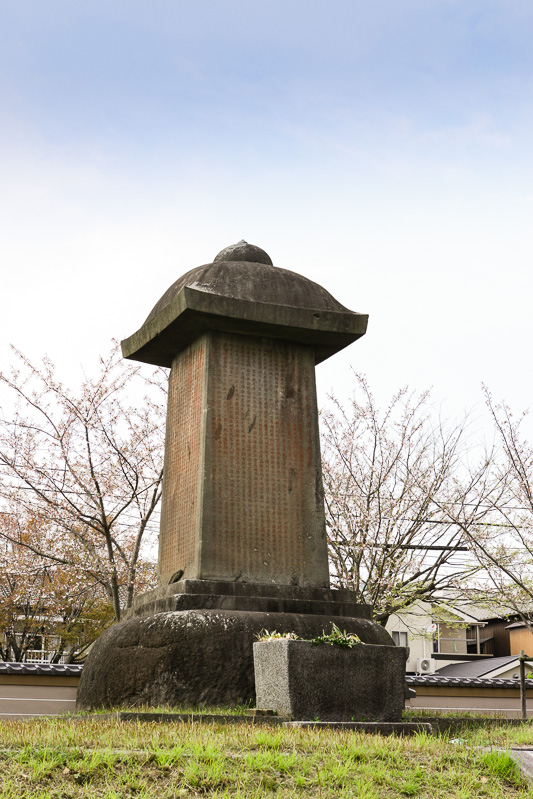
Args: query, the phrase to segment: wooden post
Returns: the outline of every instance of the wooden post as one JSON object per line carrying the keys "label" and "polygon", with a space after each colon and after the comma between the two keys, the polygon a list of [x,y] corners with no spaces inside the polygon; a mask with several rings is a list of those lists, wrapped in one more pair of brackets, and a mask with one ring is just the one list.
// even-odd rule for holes
{"label": "wooden post", "polygon": [[526,686],[525,681],[525,654],[524,650],[521,650],[519,658],[520,666],[520,688],[521,710],[521,717],[523,721],[527,720]]}

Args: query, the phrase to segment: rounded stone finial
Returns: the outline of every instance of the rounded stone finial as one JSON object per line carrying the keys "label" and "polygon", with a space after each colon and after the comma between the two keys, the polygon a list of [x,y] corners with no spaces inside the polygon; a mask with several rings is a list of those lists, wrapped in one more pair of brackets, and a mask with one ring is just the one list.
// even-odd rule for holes
{"label": "rounded stone finial", "polygon": [[267,264],[272,266],[273,263],[269,255],[262,249],[243,240],[237,243],[229,246],[220,251],[214,259],[214,263],[222,261],[245,261],[255,263]]}

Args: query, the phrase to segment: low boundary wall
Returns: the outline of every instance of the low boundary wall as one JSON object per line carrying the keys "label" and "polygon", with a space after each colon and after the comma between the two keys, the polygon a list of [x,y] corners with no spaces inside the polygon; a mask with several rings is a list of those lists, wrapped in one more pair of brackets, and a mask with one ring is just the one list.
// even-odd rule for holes
{"label": "low boundary wall", "polygon": [[0,662],[0,719],[18,719],[43,715],[75,713],[77,689],[82,669],[82,665],[6,663]]}
{"label": "low boundary wall", "polygon": [[[0,719],[19,718],[70,713],[75,713],[77,689],[83,666],[66,664],[33,664],[0,662]],[[406,675],[407,687],[416,690],[416,696],[406,699],[406,708],[425,711],[466,713],[484,715],[495,715],[507,718],[521,718],[519,680],[507,679],[471,679],[447,678],[434,675]],[[528,717],[533,719],[533,680],[526,680]]]}
{"label": "low boundary wall", "polygon": [[[520,689],[520,680],[508,679],[475,679],[447,678],[434,675],[415,676],[409,674],[406,679],[408,686],[416,691],[416,696],[406,700],[406,708],[444,712],[471,713],[483,715],[497,715],[509,718],[521,718]],[[527,718],[533,718],[533,680],[526,680]]]}

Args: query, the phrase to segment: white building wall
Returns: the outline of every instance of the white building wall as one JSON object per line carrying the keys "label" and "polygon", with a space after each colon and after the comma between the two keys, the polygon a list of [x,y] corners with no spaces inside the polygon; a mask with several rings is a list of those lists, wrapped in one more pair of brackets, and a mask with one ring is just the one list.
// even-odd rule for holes
{"label": "white building wall", "polygon": [[401,618],[393,613],[386,624],[386,629],[390,634],[394,631],[407,632],[408,644],[410,651],[405,671],[415,673],[417,669],[417,662],[419,658],[430,657],[432,653],[432,634],[425,631],[432,622],[430,603],[419,602],[404,612]]}

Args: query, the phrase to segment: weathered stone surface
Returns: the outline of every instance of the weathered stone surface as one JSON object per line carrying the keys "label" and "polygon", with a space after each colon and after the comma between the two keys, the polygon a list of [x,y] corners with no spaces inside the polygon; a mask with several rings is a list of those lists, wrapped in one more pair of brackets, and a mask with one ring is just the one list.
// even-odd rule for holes
{"label": "weathered stone surface", "polygon": [[347,589],[336,589],[222,581],[194,580],[184,579],[134,597],[132,608],[124,613],[123,619],[181,610],[203,609],[238,610],[242,611],[310,614],[334,617],[339,616],[372,619],[372,606],[354,602],[353,593]]}
{"label": "weathered stone surface", "polygon": [[185,579],[224,579],[275,584],[329,586],[313,353],[310,348],[288,342],[208,333],[175,359],[170,377],[159,554],[159,577],[164,585],[172,574],[183,569]]}
{"label": "weathered stone surface", "polygon": [[[222,251],[213,263],[200,266],[181,276],[159,300],[140,329],[121,343],[124,357],[144,362],[170,367],[177,353],[187,348],[200,336],[209,331],[227,332],[294,341],[311,347],[317,364],[362,336],[366,331],[368,316],[348,310],[320,285],[297,273],[271,265],[269,257],[264,251],[245,243],[247,249],[239,250],[239,245],[233,245],[239,257],[232,261],[226,259],[231,248]],[[264,253],[259,262],[241,260],[240,255],[253,252]]]}
{"label": "weathered stone surface", "polygon": [[232,262],[241,261],[273,265],[271,258],[264,250],[241,239],[237,244],[231,245],[223,249],[214,259],[214,263],[221,261],[228,261]]}
{"label": "weathered stone surface", "polygon": [[286,639],[253,643],[257,709],[273,710],[297,720],[346,721],[400,721],[404,706],[406,648],[393,646],[359,645],[353,648]]}
{"label": "weathered stone surface", "polygon": [[[195,610],[159,614],[142,618],[134,618],[115,625],[102,634],[95,644],[85,666],[78,691],[78,708],[93,709],[102,707],[152,705],[197,706],[202,704],[224,706],[253,702],[255,697],[253,655],[253,644],[261,630],[293,631],[303,637],[313,637],[331,629],[331,619],[326,616],[278,613],[254,613],[238,611]],[[366,643],[387,644],[392,640],[384,629],[370,620],[339,617],[335,621],[339,627],[358,634]]]}
{"label": "weathered stone surface", "polygon": [[[267,253],[243,240],[219,252],[213,263],[199,267],[178,279],[155,306],[142,328],[122,345],[125,357],[172,367],[170,375],[159,551],[159,576],[163,586],[177,573],[186,579],[242,581],[252,583],[328,587],[329,580],[314,368],[315,363],[365,333],[367,317],[348,310],[321,287],[301,275],[274,267]],[[191,606],[182,600],[176,607]]]}
{"label": "weathered stone surface", "polygon": [[344,614],[371,618],[371,605],[354,605],[354,592],[348,588],[324,588],[308,586],[284,585],[252,583],[224,580],[196,580],[183,578],[171,585],[167,585],[138,596],[134,598],[134,605],[152,594],[188,593],[193,594],[218,594],[239,597],[271,597],[298,600],[310,600],[348,603],[359,609],[364,608],[364,613]]}

